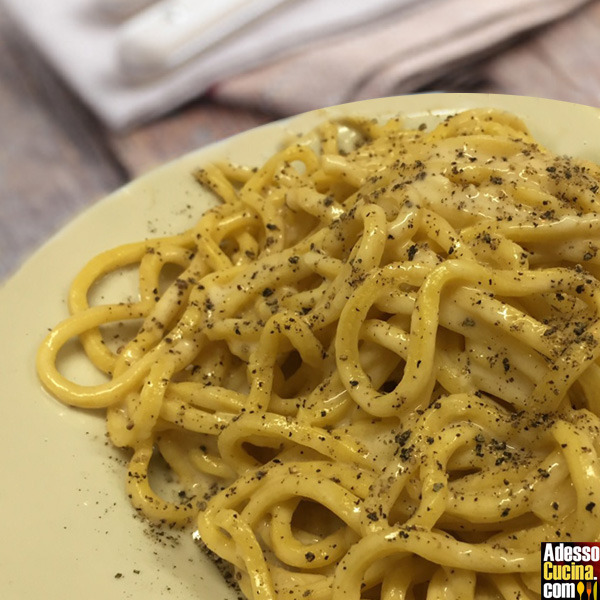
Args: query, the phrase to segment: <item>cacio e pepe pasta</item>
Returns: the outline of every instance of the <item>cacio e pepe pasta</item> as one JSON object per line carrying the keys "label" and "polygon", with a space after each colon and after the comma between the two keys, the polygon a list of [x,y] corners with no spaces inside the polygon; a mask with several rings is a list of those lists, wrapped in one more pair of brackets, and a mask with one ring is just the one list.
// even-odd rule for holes
{"label": "cacio e pepe pasta", "polygon": [[[196,528],[196,536],[209,550],[231,564],[242,592],[250,599],[375,600],[454,598],[537,598],[540,590],[540,542],[598,540],[600,532],[600,391],[599,200],[600,166],[574,157],[558,156],[534,140],[519,117],[493,109],[474,109],[446,118],[433,128],[406,129],[398,117],[385,122],[358,118],[327,122],[277,152],[261,166],[207,165],[195,172],[198,182],[222,200],[190,229],[178,235],[132,243],[98,255],[75,278],[69,296],[70,316],[51,331],[39,349],[37,368],[42,382],[60,401],[82,408],[105,408],[110,441],[132,451],[126,486],[133,506],[151,521]],[[112,304],[89,305],[88,292],[97,280],[134,264],[139,270],[139,297]],[[67,380],[55,365],[61,347],[78,337],[89,360],[106,374],[106,382],[87,386]],[[172,471],[179,493],[173,498],[158,494],[149,481],[150,462],[159,454]],[[104,324],[141,319],[140,330],[116,352],[104,342]],[[165,286],[165,271],[178,269]]]}

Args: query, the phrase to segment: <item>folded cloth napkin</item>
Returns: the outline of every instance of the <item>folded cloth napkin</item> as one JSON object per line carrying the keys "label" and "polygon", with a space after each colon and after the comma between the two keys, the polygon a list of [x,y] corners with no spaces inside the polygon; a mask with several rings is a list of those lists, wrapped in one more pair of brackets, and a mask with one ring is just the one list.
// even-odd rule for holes
{"label": "folded cloth napkin", "polygon": [[563,16],[586,3],[578,0],[425,0],[414,11],[375,23],[367,24],[358,31],[345,32],[311,44],[293,55],[248,72],[226,79],[213,88],[214,97],[223,101],[248,104],[281,114],[291,114],[312,109],[351,101],[412,92],[466,63],[493,50],[507,40],[527,30]]}
{"label": "folded cloth napkin", "polygon": [[194,98],[208,93],[220,100],[254,106],[283,115],[353,100],[414,91],[458,64],[481,55],[502,42],[526,30],[563,16],[591,0],[360,0],[289,0],[180,66],[155,78],[135,81],[124,75],[119,50],[119,36],[128,22],[109,18],[99,10],[100,0],[1,0],[18,27],[22,28],[47,59],[109,128],[116,130],[128,128],[161,115]]}

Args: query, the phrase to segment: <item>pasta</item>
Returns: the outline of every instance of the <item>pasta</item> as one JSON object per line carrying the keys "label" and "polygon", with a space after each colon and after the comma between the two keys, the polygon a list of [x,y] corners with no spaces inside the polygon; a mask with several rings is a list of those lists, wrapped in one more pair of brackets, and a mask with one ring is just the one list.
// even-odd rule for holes
{"label": "pasta", "polygon": [[[69,297],[70,317],[53,329],[40,347],[37,366],[41,381],[62,403],[105,410],[108,434],[114,445],[132,449],[126,485],[133,507],[153,522],[193,527],[200,542],[232,566],[241,591],[252,600],[284,598],[319,600],[478,598],[495,599],[540,598],[540,541],[600,541],[600,294],[600,221],[597,214],[600,166],[555,154],[534,140],[519,117],[493,109],[475,109],[450,116],[433,128],[406,129],[398,117],[384,123],[360,118],[329,121],[285,147],[257,169],[225,163],[201,168],[194,176],[221,201],[185,233],[121,246],[95,257],[74,280]],[[139,297],[112,304],[89,305],[89,292],[99,280],[132,265],[138,269]],[[88,386],[68,380],[59,370],[59,350],[76,337],[88,358],[107,378]],[[136,334],[116,350],[105,340],[107,323],[142,322]],[[175,476],[174,489],[158,491],[152,473],[160,456]]]}

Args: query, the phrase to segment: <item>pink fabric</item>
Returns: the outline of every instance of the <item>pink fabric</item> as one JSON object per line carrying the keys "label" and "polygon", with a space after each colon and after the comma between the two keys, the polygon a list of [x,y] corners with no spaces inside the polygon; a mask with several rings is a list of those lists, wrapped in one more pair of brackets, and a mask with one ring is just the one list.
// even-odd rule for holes
{"label": "pink fabric", "polygon": [[357,100],[411,92],[442,75],[452,66],[472,59],[522,32],[562,16],[585,3],[578,0],[446,0],[426,4],[421,9],[397,19],[388,19],[382,23],[369,25],[359,32],[352,31],[312,44],[291,56],[262,67],[222,81],[214,89],[214,97],[230,103],[240,103],[283,114],[292,114],[320,107]]}

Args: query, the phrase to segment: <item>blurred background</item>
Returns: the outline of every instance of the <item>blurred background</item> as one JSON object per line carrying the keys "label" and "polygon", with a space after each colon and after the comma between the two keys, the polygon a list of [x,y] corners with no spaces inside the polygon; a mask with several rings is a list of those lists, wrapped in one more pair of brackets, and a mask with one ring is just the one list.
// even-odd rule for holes
{"label": "blurred background", "polygon": [[72,217],[124,183],[155,166],[194,149],[264,123],[313,108],[372,97],[433,91],[495,93],[538,96],[600,107],[600,0],[364,0],[224,0],[220,2],[171,0],[0,0],[0,281],[5,280],[37,248]]}

